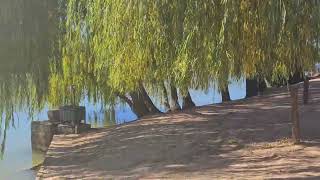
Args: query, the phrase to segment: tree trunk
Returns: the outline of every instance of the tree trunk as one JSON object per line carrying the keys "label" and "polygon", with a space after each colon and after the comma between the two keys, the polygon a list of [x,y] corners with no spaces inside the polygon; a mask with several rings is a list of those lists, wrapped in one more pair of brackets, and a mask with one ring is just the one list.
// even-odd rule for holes
{"label": "tree trunk", "polygon": [[153,114],[156,113],[161,113],[159,109],[156,107],[147,93],[143,85],[141,84],[139,88],[139,94],[142,98],[144,102],[146,108],[148,109],[149,113]]}
{"label": "tree trunk", "polygon": [[267,87],[267,85],[264,79],[262,78],[260,79],[258,79],[258,94],[261,95],[262,95],[265,90]]}
{"label": "tree trunk", "polygon": [[188,90],[187,89],[187,93],[183,98],[183,106],[182,104],[183,109],[188,109],[194,107],[195,107],[195,103],[194,103]]}
{"label": "tree trunk", "polygon": [[258,94],[258,82],[256,78],[252,79],[246,79],[246,98],[253,97],[253,96],[257,96]]}
{"label": "tree trunk", "polygon": [[306,77],[304,81],[304,87],[303,96],[303,100],[304,104],[308,104],[309,98],[309,77]]}
{"label": "tree trunk", "polygon": [[131,93],[130,94],[131,100],[128,98],[126,101],[129,105],[132,111],[136,114],[138,118],[142,118],[141,117],[149,114],[150,113],[148,109],[144,103],[144,102],[141,96],[140,97],[138,92],[133,92]]}
{"label": "tree trunk", "polygon": [[301,143],[300,142],[300,125],[299,120],[298,103],[298,85],[293,85],[291,86],[290,86],[291,104],[291,111],[292,129],[292,138],[295,144]]}
{"label": "tree trunk", "polygon": [[291,74],[291,77],[289,79],[289,84],[293,85],[291,84],[296,84],[304,81],[304,77],[302,72],[297,70],[292,76]]}
{"label": "tree trunk", "polygon": [[246,79],[246,98],[247,98],[259,95],[259,94],[263,94],[264,91],[267,87],[267,85],[264,79],[259,79],[255,77],[256,78],[250,79]]}
{"label": "tree trunk", "polygon": [[162,88],[163,92],[164,100],[163,104],[166,109],[166,110],[170,110],[170,105],[169,101],[168,92],[164,83],[163,81],[162,86]]}
{"label": "tree trunk", "polygon": [[221,90],[222,102],[226,102],[231,100],[228,86],[226,86],[225,89]]}
{"label": "tree trunk", "polygon": [[116,95],[127,103],[130,107],[132,111],[136,114],[138,118],[140,118],[146,115],[157,113],[160,113],[160,111],[155,107],[150,98],[145,90],[143,86],[141,87],[140,87],[138,91],[131,92],[129,93],[130,97],[123,95],[119,93],[116,93]]}
{"label": "tree trunk", "polygon": [[170,105],[170,110],[174,112],[175,111],[181,110],[181,108],[178,101],[178,96],[176,87],[172,84],[170,86],[170,92],[171,96],[170,101],[171,102]]}

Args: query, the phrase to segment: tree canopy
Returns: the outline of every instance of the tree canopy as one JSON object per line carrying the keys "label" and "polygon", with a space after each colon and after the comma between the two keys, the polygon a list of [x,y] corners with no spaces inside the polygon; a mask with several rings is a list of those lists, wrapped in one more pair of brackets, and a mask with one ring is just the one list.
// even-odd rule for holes
{"label": "tree canopy", "polygon": [[259,0],[255,1],[241,0],[237,1],[229,0],[205,0],[201,1],[187,0],[162,0],[158,1],[144,0],[140,1],[128,0],[67,0],[65,19],[62,23],[61,61],[56,61],[51,77],[51,102],[58,105],[64,99],[68,99],[68,93],[61,97],[58,92],[66,92],[67,86],[75,84],[80,94],[88,93],[92,97],[101,98],[107,103],[114,102],[117,97],[130,96],[130,92],[138,91],[143,84],[151,95],[163,97],[162,85],[177,87],[182,94],[188,94],[188,88],[206,89],[214,82],[218,89],[222,90],[226,88],[230,79],[251,78],[256,76],[272,78],[275,82],[284,79],[288,79],[296,72],[303,72],[311,69],[318,60],[319,50],[318,35],[320,22],[319,13],[320,3],[316,0],[309,1],[297,0]]}
{"label": "tree canopy", "polygon": [[28,113],[30,117],[36,112],[42,110],[47,101],[49,82],[49,56],[51,52],[50,48],[51,46],[50,41],[51,37],[57,29],[54,24],[56,20],[53,16],[56,5],[55,1],[32,0],[28,1],[20,0],[1,0],[0,5],[0,94],[0,158],[5,146],[6,132],[10,126],[15,127],[15,123],[16,113],[20,112],[24,112]]}

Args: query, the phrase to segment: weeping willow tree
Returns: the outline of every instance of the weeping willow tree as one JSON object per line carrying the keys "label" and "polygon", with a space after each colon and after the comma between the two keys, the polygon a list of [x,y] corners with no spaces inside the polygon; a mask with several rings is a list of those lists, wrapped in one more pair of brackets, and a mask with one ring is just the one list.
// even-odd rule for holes
{"label": "weeping willow tree", "polygon": [[[178,58],[177,52],[180,48],[176,47],[181,44],[182,38],[176,37],[176,29],[181,25],[178,24],[172,25],[176,18],[174,13],[166,19],[162,10],[172,8],[170,3],[154,4],[153,5],[140,2],[135,2],[131,1],[128,6],[127,1],[119,2],[97,1],[69,1],[67,15],[66,27],[67,31],[63,44],[67,44],[63,50],[62,74],[58,72],[53,79],[57,82],[68,82],[64,85],[76,84],[81,94],[85,91],[88,92],[89,96],[95,98],[97,94],[106,102],[110,103],[114,101],[115,97],[119,97],[130,105],[134,112],[139,116],[160,111],[153,104],[147,93],[146,88],[151,89],[156,93],[163,92],[163,94],[168,94],[166,86],[169,84],[170,88],[171,99],[174,99],[173,105],[173,109],[179,109],[177,101],[176,81],[172,72],[173,70],[174,59]],[[62,98],[54,101],[59,103],[63,99],[67,97],[60,97]],[[144,14],[150,14],[150,18],[146,19]],[[53,92],[58,85],[53,83]],[[156,90],[159,86],[163,91]],[[60,81],[61,76],[63,76],[64,81]],[[185,94],[190,96],[186,89]],[[124,13],[119,16],[119,11]],[[62,87],[67,90],[67,85]],[[127,9],[130,5],[133,9]],[[75,77],[73,72],[76,72],[77,76]],[[146,30],[141,27],[148,27]],[[159,41],[152,41],[157,38]],[[165,24],[170,25],[165,28]],[[163,29],[156,29],[159,27]]]}
{"label": "weeping willow tree", "polygon": [[108,103],[114,102],[115,97],[119,97],[130,105],[134,112],[139,116],[158,111],[150,99],[146,89],[154,95],[163,97],[165,106],[173,110],[180,109],[178,102],[177,87],[183,96],[183,108],[194,107],[188,88],[207,89],[214,80],[215,69],[219,69],[221,61],[216,62],[216,46],[221,25],[219,21],[212,21],[212,18],[222,18],[218,6],[206,1],[197,2],[193,1],[138,1],[68,1],[65,27],[66,31],[63,38],[62,62],[57,62],[54,66],[54,71],[51,82],[52,102],[58,104],[68,99],[68,92],[63,96],[58,95],[58,92],[65,92],[71,84],[75,84],[78,90],[77,95],[88,93],[90,97],[96,98],[98,96]]}
{"label": "weeping willow tree", "polygon": [[[319,5],[319,1],[285,0],[259,0],[255,1],[241,0],[237,1],[229,0],[210,0],[196,1],[190,0],[156,1],[144,0],[140,1],[128,0],[70,0],[67,4],[65,21],[62,25],[64,29],[61,44],[61,59],[56,61],[52,66],[51,85],[51,100],[54,104],[69,101],[68,87],[72,84],[77,85],[77,93],[80,97],[87,94],[94,99],[101,99],[106,103],[114,103],[118,97],[128,104],[139,117],[150,113],[158,112],[148,95],[163,97],[166,108],[179,109],[177,101],[177,87],[184,96],[184,107],[190,107],[194,105],[188,91],[189,88],[206,89],[214,82],[228,101],[228,86],[230,78],[239,79],[245,77],[263,79],[267,77],[277,81],[289,79],[299,73],[309,70],[318,59]],[[174,103],[168,103],[170,98]]]}
{"label": "weeping willow tree", "polygon": [[278,82],[284,79],[287,80],[292,79],[297,73],[301,74],[313,68],[314,64],[318,61],[319,51],[318,35],[320,22],[319,13],[319,1],[302,1],[298,0],[292,1],[280,0],[282,1],[242,1],[236,6],[234,4],[236,2],[227,1],[226,6],[230,9],[237,7],[235,11],[238,12],[235,17],[230,18],[237,21],[233,25],[239,30],[240,34],[232,37],[238,38],[239,46],[233,50],[235,54],[240,52],[239,56],[241,60],[239,61],[242,65],[243,72],[247,77],[252,78],[257,76],[261,79],[268,76],[273,81]]}
{"label": "weeping willow tree", "polygon": [[50,43],[49,39],[56,32],[55,24],[54,12],[57,2],[53,1],[29,0],[31,1],[17,0],[1,0],[0,5],[0,94],[0,156],[4,153],[7,133],[8,128],[15,128],[17,115],[15,114],[19,112],[24,112],[28,113],[30,117],[43,108],[47,100],[49,80],[49,65]]}

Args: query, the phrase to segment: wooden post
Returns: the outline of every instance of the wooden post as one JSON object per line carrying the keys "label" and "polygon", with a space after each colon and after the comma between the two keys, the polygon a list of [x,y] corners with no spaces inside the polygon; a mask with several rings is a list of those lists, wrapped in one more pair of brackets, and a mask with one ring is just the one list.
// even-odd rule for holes
{"label": "wooden post", "polygon": [[303,96],[303,100],[304,104],[308,104],[309,98],[309,77],[306,77],[304,81],[304,87]]}
{"label": "wooden post", "polygon": [[301,143],[300,142],[300,128],[299,119],[298,102],[298,93],[299,85],[297,84],[290,86],[291,104],[291,111],[292,129],[292,138],[295,144]]}

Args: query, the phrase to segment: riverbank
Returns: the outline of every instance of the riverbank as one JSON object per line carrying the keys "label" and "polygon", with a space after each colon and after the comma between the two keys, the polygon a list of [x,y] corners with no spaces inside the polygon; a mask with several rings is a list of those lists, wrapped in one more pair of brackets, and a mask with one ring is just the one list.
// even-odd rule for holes
{"label": "riverbank", "polygon": [[132,123],[79,135],[55,136],[47,153],[45,161],[38,173],[38,178],[54,178],[97,179],[101,178],[112,179],[228,179],[234,178],[238,179],[285,178],[320,178],[320,123],[319,119],[320,107],[320,79],[310,81],[310,104],[300,106],[301,127],[304,143],[300,145],[293,145],[288,138],[291,136],[290,107],[290,100],[286,89],[277,89],[271,94],[239,101],[199,107],[183,112],[146,117]]}

